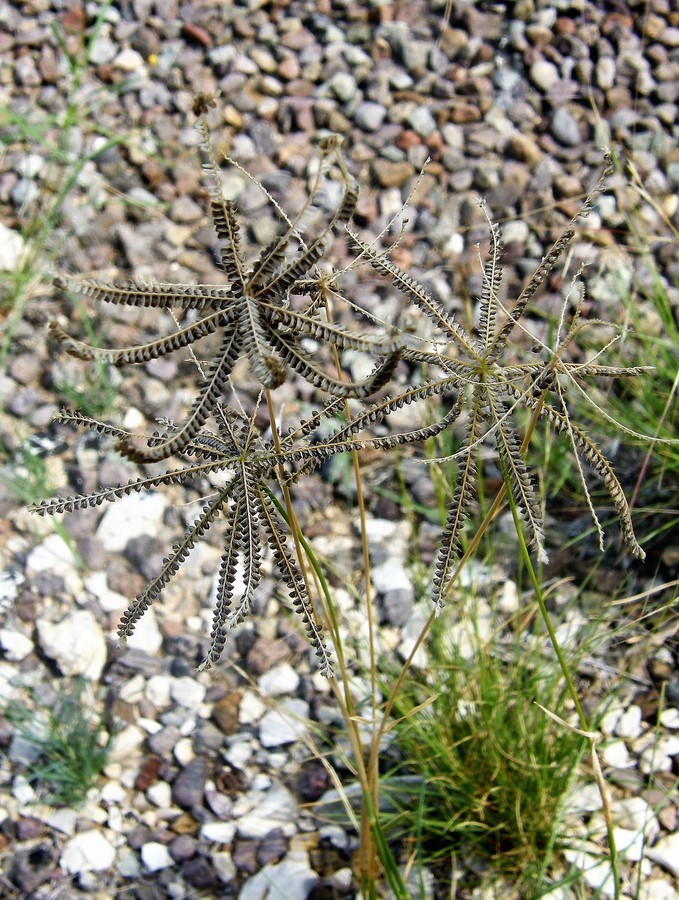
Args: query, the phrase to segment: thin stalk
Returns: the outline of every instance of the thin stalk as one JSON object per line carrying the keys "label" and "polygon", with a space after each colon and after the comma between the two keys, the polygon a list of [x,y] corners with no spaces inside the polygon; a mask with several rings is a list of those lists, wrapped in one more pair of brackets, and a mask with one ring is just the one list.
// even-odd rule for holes
{"label": "thin stalk", "polygon": [[[367,780],[363,784],[364,804],[361,822],[360,855],[359,869],[364,890],[367,886],[369,897],[375,889],[378,871],[377,856],[385,863],[382,852],[386,851],[393,862],[387,843],[379,845],[376,840],[379,827],[377,812],[379,808],[379,760],[380,740],[377,725],[378,712],[377,701],[377,668],[374,611],[371,578],[371,567],[367,528],[367,517],[359,453],[353,448],[351,454],[359,515],[364,578],[365,605],[368,623],[372,729],[366,774]],[[338,377],[341,377],[341,366],[337,347],[333,345],[333,355]],[[324,303],[326,316],[331,322],[330,297],[324,292]],[[352,720],[351,727],[356,733],[360,748],[360,737],[358,731],[358,723]],[[348,419],[350,415],[349,403],[345,401],[345,411]]]}
{"label": "thin stalk", "polygon": [[530,578],[541,615],[567,686],[568,692],[574,704],[583,733],[589,743],[591,760],[596,782],[600,792],[609,846],[611,867],[614,883],[614,897],[619,900],[620,895],[620,877],[619,862],[610,807],[610,800],[596,750],[596,736],[592,734],[578,695],[564,654],[561,648],[546,605],[545,598],[526,543],[522,524],[512,491],[507,489],[509,476],[504,470],[505,488],[513,518],[522,559]]}

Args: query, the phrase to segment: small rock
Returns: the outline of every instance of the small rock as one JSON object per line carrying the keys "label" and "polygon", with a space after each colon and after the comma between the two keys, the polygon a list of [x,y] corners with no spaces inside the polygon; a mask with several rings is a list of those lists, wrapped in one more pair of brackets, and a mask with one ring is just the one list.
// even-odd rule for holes
{"label": "small rock", "polygon": [[223,844],[231,844],[234,838],[236,831],[236,826],[234,822],[210,822],[203,825],[200,831],[200,836],[211,842]]}
{"label": "small rock", "polygon": [[636,738],[641,734],[642,712],[640,707],[636,705],[632,705],[620,716],[615,727],[615,733],[618,737],[630,739]]}
{"label": "small rock", "polygon": [[111,867],[115,860],[115,849],[100,830],[90,830],[76,835],[65,844],[60,861],[61,866],[67,874],[73,875],[93,871],[102,871]]}
{"label": "small rock", "polygon": [[424,106],[417,106],[408,118],[408,125],[422,138],[428,138],[437,130],[437,123],[429,109]]}
{"label": "small rock", "polygon": [[386,188],[402,187],[406,182],[410,178],[415,174],[415,170],[413,166],[407,162],[403,161],[399,162],[391,162],[382,158],[375,160],[372,167],[374,176],[381,187]]}
{"label": "small rock", "polygon": [[140,53],[130,48],[125,48],[117,55],[113,61],[114,66],[124,72],[130,73],[143,71],[145,68],[144,60]]}
{"label": "small rock", "polygon": [[183,862],[195,856],[198,848],[198,841],[192,836],[188,834],[181,834],[173,841],[169,847],[169,851],[175,861],[179,862]]}
{"label": "small rock", "polygon": [[163,515],[169,502],[160,494],[142,493],[122,497],[107,509],[98,526],[96,535],[108,552],[114,553],[123,551],[128,541],[145,534],[158,534],[161,529]]}
{"label": "small rock", "polygon": [[207,891],[216,886],[219,880],[217,872],[212,864],[206,859],[202,857],[195,857],[182,866],[181,873],[183,878],[193,887],[201,891]]}
{"label": "small rock", "polygon": [[262,900],[266,897],[280,896],[290,900],[307,900],[312,890],[318,881],[318,875],[310,868],[308,854],[301,851],[292,851],[278,865],[268,865],[250,879],[242,886],[239,896],[242,900]]}
{"label": "small rock", "polygon": [[168,867],[173,866],[174,862],[166,845],[156,841],[152,841],[142,845],[141,850],[141,856],[143,864],[146,870],[150,872],[155,872]]}
{"label": "small rock", "polygon": [[51,534],[40,544],[33,549],[28,556],[26,563],[26,574],[29,579],[45,573],[61,577],[68,587],[76,591],[81,588],[81,580],[78,573],[76,560],[71,550],[59,535]]}
{"label": "small rock", "polygon": [[575,147],[582,143],[582,135],[580,127],[577,121],[566,106],[561,106],[554,111],[550,125],[550,131],[555,140],[562,145],[568,147]]}
{"label": "small rock", "polygon": [[546,60],[536,60],[530,68],[529,77],[535,86],[544,93],[547,93],[558,81],[560,77],[559,71],[556,65]]}
{"label": "small rock", "polygon": [[328,86],[337,99],[344,103],[351,101],[355,96],[357,92],[357,87],[355,79],[351,74],[344,72],[338,72],[328,81]]}
{"label": "small rock", "polygon": [[0,646],[5,656],[8,660],[17,662],[23,659],[33,651],[33,642],[20,632],[5,628],[0,630]]}
{"label": "small rock", "polygon": [[91,681],[98,682],[107,659],[106,641],[102,630],[92,613],[87,610],[79,610],[66,617],[58,625],[41,619],[37,623],[38,638],[41,648],[48,657],[56,661],[63,675],[82,675]]}
{"label": "small rock", "polygon": [[201,805],[206,781],[208,776],[209,764],[206,758],[197,756],[183,769],[172,784],[172,795],[174,802],[182,808],[189,809]]}
{"label": "small rock", "polygon": [[357,106],[354,115],[354,121],[357,127],[366,132],[372,133],[378,131],[384,121],[387,111],[385,107],[378,103],[370,101],[364,101]]}
{"label": "small rock", "polygon": [[280,827],[283,834],[291,837],[297,830],[296,821],[298,814],[297,804],[292,794],[281,784],[275,782],[266,793],[252,791],[247,796],[255,801],[255,806],[246,814],[236,820],[238,834],[242,838],[262,838],[274,828]]}
{"label": "small rock", "polygon": [[679,877],[679,832],[674,832],[676,833],[664,836],[657,841],[654,846],[646,849],[646,855],[652,860],[657,863],[669,872],[675,877]]}
{"label": "small rock", "polygon": [[109,749],[109,759],[115,761],[129,761],[130,756],[144,743],[146,736],[142,729],[135,725],[130,725],[117,732],[113,737]]}
{"label": "small rock", "polygon": [[77,816],[75,810],[66,807],[52,810],[44,819],[46,825],[53,829],[69,836],[74,834],[77,820]]}
{"label": "small rock", "polygon": [[284,663],[277,666],[265,673],[261,676],[258,683],[263,695],[268,696],[279,696],[285,694],[291,694],[295,692],[300,682],[300,677],[290,664]]}
{"label": "small rock", "polygon": [[623,740],[609,742],[601,747],[601,759],[607,766],[611,766],[618,769],[628,768],[635,765],[635,761],[630,755]]}
{"label": "small rock", "polygon": [[615,60],[611,57],[605,56],[598,59],[595,69],[595,80],[597,85],[603,90],[609,90],[615,82],[616,66]]}
{"label": "small rock", "polygon": [[158,781],[147,789],[146,794],[147,798],[157,807],[166,809],[172,805],[172,790],[170,785],[164,781]]}
{"label": "small rock", "polygon": [[239,717],[239,707],[242,695],[240,691],[231,691],[215,703],[212,713],[213,718],[222,732],[228,735],[233,734],[238,731]]}
{"label": "small rock", "polygon": [[274,710],[267,712],[262,718],[259,724],[259,738],[263,746],[267,748],[278,747],[301,739],[308,732],[309,705],[304,701],[295,698],[281,701]]}
{"label": "small rock", "polygon": [[196,709],[201,705],[205,697],[206,691],[205,686],[188,676],[177,678],[173,680],[171,687],[171,696],[174,701],[180,705],[188,709]]}

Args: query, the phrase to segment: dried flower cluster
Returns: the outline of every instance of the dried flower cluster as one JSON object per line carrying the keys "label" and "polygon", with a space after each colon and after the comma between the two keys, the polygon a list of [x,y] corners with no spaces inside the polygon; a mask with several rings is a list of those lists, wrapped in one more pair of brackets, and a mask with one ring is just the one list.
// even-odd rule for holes
{"label": "dried flower cluster", "polygon": [[[68,512],[115,500],[129,493],[221,472],[223,482],[166,557],[159,573],[130,605],[119,626],[119,637],[124,640],[216,518],[224,518],[224,544],[207,666],[219,660],[227,632],[247,615],[260,580],[264,541],[272,550],[274,561],[325,675],[333,673],[330,658],[296,554],[291,548],[275,493],[335,454],[369,446],[385,449],[422,442],[444,431],[464,412],[464,444],[458,454],[458,475],[432,578],[431,600],[442,605],[460,555],[463,529],[476,493],[478,452],[490,437],[538,558],[545,561],[544,532],[535,479],[524,458],[524,437],[516,422],[515,412],[523,407],[569,437],[573,450],[602,478],[618,514],[623,542],[631,555],[643,560],[624,493],[608,459],[569,415],[566,399],[567,384],[588,377],[623,378],[639,374],[643,368],[607,367],[597,359],[575,364],[564,359],[564,350],[583,328],[579,302],[567,326],[565,307],[554,347],[539,344],[543,359],[518,360],[513,334],[527,330],[522,321],[538,289],[574,237],[574,221],[570,222],[511,306],[500,301],[502,246],[498,227],[490,223],[490,258],[484,267],[477,330],[471,334],[425,288],[349,227],[358,196],[334,138],[322,142],[320,171],[327,172],[333,164],[343,187],[339,206],[317,238],[304,237],[303,217],[316,198],[317,181],[304,208],[293,222],[285,217],[280,235],[250,262],[245,260],[236,206],[222,197],[219,166],[213,153],[205,115],[209,99],[198,98],[195,105],[205,168],[211,183],[211,213],[219,241],[219,265],[227,277],[226,286],[137,283],[121,286],[61,275],[54,279],[58,287],[104,303],[185,311],[189,316],[176,332],[144,344],[118,349],[100,349],[73,338],[54,322],[50,331],[66,352],[79,358],[118,365],[137,364],[180,350],[211,334],[219,333],[219,348],[203,368],[194,401],[185,422],[145,440],[77,413],[62,413],[61,420],[111,436],[122,455],[142,465],[180,455],[182,464],[159,475],[144,475],[120,487],[42,502],[33,508],[39,514]],[[319,271],[332,231],[341,231],[356,258],[390,280],[403,299],[404,313],[414,306],[434,323],[434,334],[424,339],[398,328],[374,335],[349,331],[331,323],[326,302],[329,285],[336,294],[335,279]],[[244,355],[267,397],[294,372],[330,398],[311,419],[281,436],[274,421],[268,436],[259,432],[254,421],[225,404],[224,390],[237,360]],[[429,403],[442,397],[454,398],[449,410],[421,429],[377,435],[370,428],[406,405]],[[375,358],[373,373],[360,382],[345,378],[340,370],[338,351],[358,350]],[[390,385],[400,359],[419,374],[411,386],[374,398]],[[603,187],[603,176],[577,215],[588,215],[593,195]],[[242,568],[242,592],[236,600],[236,564]],[[321,351],[316,358],[303,344],[309,338]],[[588,494],[588,505],[601,536],[601,529]]]}

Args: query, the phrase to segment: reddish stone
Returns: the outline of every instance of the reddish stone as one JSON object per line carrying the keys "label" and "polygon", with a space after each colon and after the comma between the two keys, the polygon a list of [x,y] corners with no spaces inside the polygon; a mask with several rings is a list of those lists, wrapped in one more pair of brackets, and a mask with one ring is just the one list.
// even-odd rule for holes
{"label": "reddish stone", "polygon": [[210,47],[213,42],[212,36],[203,28],[200,26],[190,22],[185,22],[182,28],[183,35],[189,40],[204,47]]}
{"label": "reddish stone", "polygon": [[419,145],[422,142],[420,137],[414,130],[406,129],[399,134],[396,140],[396,144],[399,149],[406,151],[412,147]]}
{"label": "reddish stone", "polygon": [[478,106],[469,104],[461,104],[455,106],[451,111],[451,121],[456,124],[466,124],[480,121],[482,117],[481,109]]}
{"label": "reddish stone", "polygon": [[85,25],[85,13],[82,5],[73,5],[67,10],[62,19],[62,27],[66,33],[74,34],[78,34],[84,31]]}

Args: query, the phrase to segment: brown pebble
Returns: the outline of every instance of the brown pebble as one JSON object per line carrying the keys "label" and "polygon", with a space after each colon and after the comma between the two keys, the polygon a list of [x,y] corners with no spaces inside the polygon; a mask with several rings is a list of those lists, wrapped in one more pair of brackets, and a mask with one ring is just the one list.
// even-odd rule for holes
{"label": "brown pebble", "polygon": [[407,180],[415,174],[415,170],[413,166],[404,161],[398,162],[392,162],[382,159],[378,159],[372,164],[373,172],[380,186],[384,188],[401,187],[405,184]]}
{"label": "brown pebble", "polygon": [[185,812],[173,821],[171,825],[172,830],[177,834],[183,835],[186,834],[195,834],[199,829],[199,823],[190,814]]}
{"label": "brown pebble", "polygon": [[480,121],[482,117],[481,109],[478,106],[470,104],[461,104],[456,106],[451,110],[450,119],[454,124],[465,124]]}
{"label": "brown pebble", "polygon": [[214,705],[212,715],[220,730],[225,734],[233,734],[238,730],[239,722],[238,714],[240,701],[243,693],[239,691],[233,691],[222,698]]}
{"label": "brown pebble", "polygon": [[84,6],[74,4],[67,11],[62,18],[61,23],[65,32],[72,34],[77,34],[82,32],[85,27],[85,15]]}
{"label": "brown pebble", "polygon": [[533,166],[542,158],[543,152],[535,141],[529,136],[519,133],[515,133],[510,139],[507,145],[507,151],[509,156],[515,159]]}
{"label": "brown pebble", "polygon": [[286,81],[290,81],[299,77],[300,73],[300,65],[298,59],[294,56],[291,55],[282,60],[278,67],[278,75]]}
{"label": "brown pebble", "polygon": [[411,129],[406,129],[397,136],[396,145],[399,149],[407,151],[409,149],[422,143],[420,136],[416,132]]}
{"label": "brown pebble", "polygon": [[213,42],[211,35],[202,27],[190,22],[184,22],[182,29],[182,33],[188,40],[205,47],[210,47]]}

